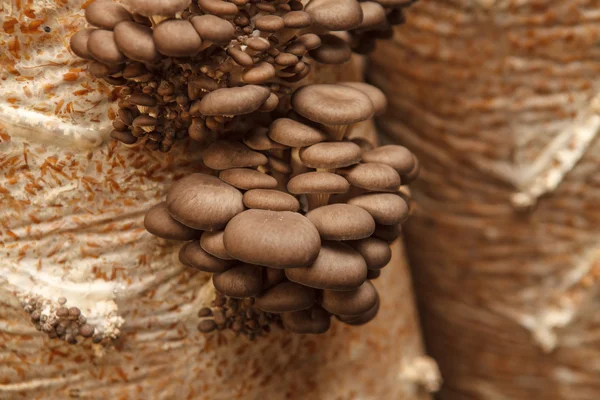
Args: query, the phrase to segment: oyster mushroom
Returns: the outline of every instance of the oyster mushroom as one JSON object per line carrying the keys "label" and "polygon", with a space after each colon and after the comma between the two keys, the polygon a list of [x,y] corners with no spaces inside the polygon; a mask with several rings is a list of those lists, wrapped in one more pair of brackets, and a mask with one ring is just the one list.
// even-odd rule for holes
{"label": "oyster mushroom", "polygon": [[284,327],[291,332],[301,334],[319,334],[324,333],[329,329],[331,322],[331,317],[329,313],[319,306],[316,305],[307,310],[285,313],[281,317]]}
{"label": "oyster mushroom", "polygon": [[345,167],[359,163],[361,159],[362,151],[359,146],[352,142],[348,141],[343,142],[340,141],[336,142],[322,142],[300,149],[299,156],[303,164],[310,168],[330,170]]}
{"label": "oyster mushroom", "polygon": [[226,250],[223,241],[224,230],[219,230],[217,231],[207,231],[203,232],[200,241],[200,246],[208,253],[213,256],[223,260],[233,260],[234,258],[229,255]]}
{"label": "oyster mushroom", "polygon": [[161,16],[173,16],[187,8],[190,4],[191,0],[123,0],[125,5],[129,7],[134,12],[146,17]]}
{"label": "oyster mushroom", "polygon": [[243,264],[239,264],[223,272],[215,273],[212,279],[216,290],[225,295],[234,298],[243,298],[256,296],[262,291],[263,283],[263,275],[262,268],[255,265]]}
{"label": "oyster mushroom", "polygon": [[194,27],[189,21],[185,20],[171,19],[173,20],[166,20],[157,25],[153,30],[153,37],[157,49],[161,54],[172,57],[190,57],[196,55],[201,49],[202,40]]}
{"label": "oyster mushroom", "polygon": [[220,171],[233,168],[254,167],[265,165],[268,161],[266,156],[261,153],[252,150],[239,141],[229,140],[218,140],[209,145],[203,153],[203,160],[206,166],[212,169]]}
{"label": "oyster mushroom", "polygon": [[[374,115],[377,116],[382,115],[386,111],[387,107],[387,99],[384,93],[377,87],[364,82],[338,82],[338,84],[351,87],[361,91],[369,97],[372,102],[374,106]],[[394,147],[401,147],[403,146],[391,145],[387,145]],[[386,145],[381,147],[387,147]]]}
{"label": "oyster mushroom", "polygon": [[96,29],[89,33],[87,44],[87,49],[94,59],[105,64],[119,64],[126,61],[124,54],[119,49],[115,41],[113,32],[108,30]]}
{"label": "oyster mushroom", "polygon": [[370,281],[365,281],[361,286],[353,290],[345,291],[323,290],[320,302],[323,308],[333,314],[344,316],[359,316],[367,312],[375,306],[378,301],[378,295],[376,289]]}
{"label": "oyster mushroom", "polygon": [[208,116],[223,115],[229,116],[247,114],[257,110],[267,99],[271,93],[269,89],[265,87],[254,85],[248,85],[240,87],[218,89],[209,93],[202,99],[198,105],[198,111],[204,115]]}
{"label": "oyster mushroom", "polygon": [[310,14],[314,22],[319,26],[330,31],[344,31],[357,28],[361,24],[363,17],[362,9],[359,2],[355,0],[312,0],[305,6],[305,11]]}
{"label": "oyster mushroom", "polygon": [[322,142],[328,139],[328,135],[320,130],[289,118],[279,118],[271,123],[268,134],[271,139],[276,142],[289,147],[296,148],[310,146],[317,143]]}
{"label": "oyster mushroom", "polygon": [[281,282],[255,298],[255,306],[260,310],[273,313],[293,312],[307,309],[313,306],[316,301],[316,293],[314,289],[291,282]]}
{"label": "oyster mushroom", "polygon": [[388,165],[380,163],[365,163],[356,165],[343,173],[345,177],[352,185],[372,191],[389,192],[397,192],[401,184],[401,180],[396,170]]}
{"label": "oyster mushroom", "polygon": [[222,171],[220,171],[219,178],[225,182],[239,189],[245,190],[256,189],[272,189],[277,187],[277,180],[271,176],[263,173],[259,171],[247,168],[234,168]]}
{"label": "oyster mushroom", "polygon": [[121,5],[110,0],[97,0],[90,4],[85,8],[85,12],[84,14],[86,19],[89,24],[102,29],[112,30],[119,22],[132,20],[131,14]]}
{"label": "oyster mushroom", "polygon": [[298,211],[300,205],[297,199],[293,196],[287,193],[275,190],[259,189],[253,189],[244,193],[243,200],[245,207],[252,209],[259,209],[275,211],[289,211],[294,212]]}
{"label": "oyster mushroom", "polygon": [[365,152],[362,154],[362,161],[368,163],[380,163],[388,165],[395,169],[398,174],[403,175],[407,175],[415,168],[416,160],[410,150],[402,146],[396,145],[385,145]]}
{"label": "oyster mushroom", "polygon": [[319,63],[326,64],[342,64],[350,61],[352,54],[352,50],[347,42],[337,36],[329,34],[320,35],[321,41],[320,46],[314,49],[309,51],[310,56]]}
{"label": "oyster mushroom", "polygon": [[326,205],[331,194],[340,193],[344,193],[349,190],[350,185],[344,177],[330,172],[317,171],[304,173],[295,176],[288,181],[287,188],[289,192],[297,195],[306,194],[310,210]]}
{"label": "oyster mushroom", "polygon": [[383,240],[373,236],[361,240],[348,242],[353,248],[359,252],[365,261],[369,270],[377,270],[386,266],[389,262],[391,260],[392,254],[389,244]]}
{"label": "oyster mushroom", "polygon": [[196,240],[196,241],[189,242],[182,247],[179,254],[180,261],[185,265],[205,272],[214,273],[219,273],[225,271],[234,265],[235,261],[233,260],[227,260],[221,259],[210,254],[202,248],[200,241]]}
{"label": "oyster mushroom", "polygon": [[94,60],[93,55],[89,51],[87,46],[90,34],[96,29],[90,28],[78,30],[70,39],[70,47],[73,52],[78,56],[82,58],[90,60]]}
{"label": "oyster mushroom", "polygon": [[351,199],[346,203],[353,205],[358,206],[366,210],[370,213],[377,224],[386,225],[396,225],[406,220],[409,214],[409,209],[408,205],[404,199],[398,195],[393,193],[368,193]]}
{"label": "oyster mushroom", "polygon": [[153,63],[160,59],[160,55],[157,50],[152,34],[152,29],[135,22],[129,21],[124,21],[117,24],[114,29],[115,41],[119,49],[124,55],[133,60],[142,62]]}
{"label": "oyster mushroom", "polygon": [[375,229],[375,223],[371,215],[365,210],[359,207],[347,204],[331,204],[314,209],[306,214],[306,218],[312,222],[319,232],[322,238],[326,240],[354,240],[363,239],[372,235]]}
{"label": "oyster mushroom", "polygon": [[162,202],[151,208],[146,214],[144,220],[144,225],[147,231],[157,236],[165,239],[185,241],[192,240],[199,238],[202,232],[189,227],[177,221],[169,214],[166,202]]}
{"label": "oyster mushroom", "polygon": [[203,50],[212,45],[219,45],[228,44],[235,36],[235,29],[232,23],[215,15],[199,15],[191,18],[190,21],[202,40],[202,44],[200,50]]}

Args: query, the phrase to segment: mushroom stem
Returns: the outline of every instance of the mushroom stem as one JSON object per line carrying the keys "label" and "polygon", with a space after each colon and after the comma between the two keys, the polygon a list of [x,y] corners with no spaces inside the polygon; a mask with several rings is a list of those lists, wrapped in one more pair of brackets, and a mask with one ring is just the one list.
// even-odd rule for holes
{"label": "mushroom stem", "polygon": [[309,210],[313,210],[320,207],[327,205],[329,201],[330,195],[331,194],[316,193],[314,194],[306,194],[307,198]]}
{"label": "mushroom stem", "polygon": [[350,126],[348,125],[322,125],[323,129],[328,133],[329,133],[334,140],[342,141],[350,132]]}
{"label": "mushroom stem", "polygon": [[304,173],[309,171],[309,170],[302,162],[299,155],[300,149],[301,148],[293,148],[292,150],[290,163],[292,168],[292,172],[291,177]]}
{"label": "mushroom stem", "polygon": [[277,180],[278,184],[277,189],[283,192],[287,192],[287,183],[289,180],[289,175],[284,174],[280,172],[273,170],[271,172],[271,176],[272,176]]}
{"label": "mushroom stem", "polygon": [[149,18],[153,25],[153,27],[157,26],[159,23],[165,20],[169,19],[169,17],[167,16],[158,15],[154,15],[150,17]]}

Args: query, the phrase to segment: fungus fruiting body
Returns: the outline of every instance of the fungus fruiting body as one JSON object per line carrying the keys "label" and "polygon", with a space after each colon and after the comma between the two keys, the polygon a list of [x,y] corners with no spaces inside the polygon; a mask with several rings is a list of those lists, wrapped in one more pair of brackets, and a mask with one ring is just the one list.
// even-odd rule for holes
{"label": "fungus fruiting body", "polygon": [[353,51],[363,52],[374,46],[374,37],[386,37],[394,24],[400,23],[405,0],[360,3],[355,0],[312,0],[304,7],[300,1],[127,0],[124,7],[109,0],[98,0],[85,10],[89,25],[71,38],[72,52],[90,61],[88,72],[114,86],[118,107],[111,137],[130,147],[167,152],[179,140],[188,137],[200,144],[204,166],[213,172],[187,175],[173,184],[164,202],[153,207],[144,218],[147,231],[164,239],[184,241],[178,258],[185,266],[211,274],[217,294],[212,305],[199,311],[199,332],[228,329],[252,338],[268,332],[272,323],[296,333],[317,334],[328,331],[333,316],[350,326],[366,323],[376,316],[380,299],[370,279],[376,279],[391,257],[389,245],[400,233],[400,224],[407,218],[410,208],[399,192],[400,186],[414,180],[420,171],[417,160],[407,148],[394,145],[379,147],[364,139],[351,137],[355,127],[386,111],[387,102],[381,90],[362,82],[306,84],[315,63],[340,64],[349,60]]}

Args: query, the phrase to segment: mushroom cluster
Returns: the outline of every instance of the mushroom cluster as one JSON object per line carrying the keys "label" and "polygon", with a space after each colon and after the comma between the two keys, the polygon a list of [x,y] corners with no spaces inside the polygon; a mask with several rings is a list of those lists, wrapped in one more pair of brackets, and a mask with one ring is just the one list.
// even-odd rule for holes
{"label": "mushroom cluster", "polygon": [[85,18],[92,27],[80,30],[70,40],[71,49],[77,55],[90,61],[88,72],[114,86],[119,109],[113,123],[112,137],[130,146],[144,145],[148,148],[167,152],[178,138],[188,136],[207,145],[218,138],[239,136],[261,121],[269,125],[271,112],[285,113],[289,107],[289,98],[297,84],[311,72],[311,62],[339,64],[350,60],[352,49],[363,52],[373,47],[374,39],[391,35],[393,25],[402,22],[402,9],[414,0],[382,0],[359,2],[355,0],[312,0],[305,6],[298,0],[257,1],[251,0],[124,0],[124,6],[109,0],[96,0],[85,8]]}

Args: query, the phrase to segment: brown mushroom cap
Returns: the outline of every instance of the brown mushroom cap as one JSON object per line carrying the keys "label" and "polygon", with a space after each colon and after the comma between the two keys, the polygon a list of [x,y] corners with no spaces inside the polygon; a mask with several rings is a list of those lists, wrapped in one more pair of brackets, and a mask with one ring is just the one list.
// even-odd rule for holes
{"label": "brown mushroom cap", "polygon": [[365,1],[359,3],[363,14],[363,18],[361,23],[358,29],[362,30],[366,30],[378,27],[385,26],[387,22],[387,18],[386,11],[381,4],[373,1]]}
{"label": "brown mushroom cap", "polygon": [[272,189],[277,187],[278,183],[275,178],[259,171],[247,168],[234,168],[222,171],[219,174],[220,179],[233,186],[239,189],[245,190],[256,189]]}
{"label": "brown mushroom cap", "polygon": [[211,231],[223,228],[229,220],[244,209],[241,192],[216,177],[199,173],[186,176],[175,183],[171,188],[167,197],[167,204],[169,212],[175,219],[192,228]]}
{"label": "brown mushroom cap", "polygon": [[392,192],[398,191],[401,181],[400,177],[396,170],[388,165],[379,163],[364,163],[351,167],[348,171],[344,171],[344,175],[351,184],[371,191]]}
{"label": "brown mushroom cap", "polygon": [[245,67],[249,67],[253,65],[254,61],[250,55],[237,47],[229,47],[226,52],[235,62],[241,66]]}
{"label": "brown mushroom cap", "polygon": [[367,265],[367,268],[372,270],[384,268],[389,262],[391,260],[392,254],[389,244],[384,240],[374,237],[371,237],[356,241],[349,242],[350,245],[361,254]]}
{"label": "brown mushroom cap", "polygon": [[224,295],[235,298],[244,298],[256,296],[262,291],[263,283],[262,279],[263,273],[261,267],[247,264],[240,264],[230,268],[226,271],[221,273],[215,273],[213,276],[213,283],[217,291]]}
{"label": "brown mushroom cap", "polygon": [[196,240],[197,241],[188,242],[181,248],[179,256],[180,261],[185,265],[205,272],[216,273],[225,271],[234,265],[235,261],[233,260],[226,260],[220,259],[206,252],[201,246],[200,241]]}
{"label": "brown mushroom cap", "polygon": [[330,204],[312,210],[305,215],[312,222],[319,232],[322,238],[326,240],[356,240],[365,238],[371,236],[375,229],[375,222],[369,213],[363,209],[359,207],[347,204]]}
{"label": "brown mushroom cap", "polygon": [[94,26],[108,30],[112,30],[116,25],[118,23],[122,21],[131,21],[132,18],[130,13],[121,5],[110,0],[98,0],[88,5],[85,9],[85,17],[88,23]]}
{"label": "brown mushroom cap", "polygon": [[299,334],[319,334],[324,333],[329,329],[331,321],[331,317],[329,313],[319,306],[316,305],[307,310],[285,313],[281,316],[282,322],[284,326],[288,331]]}
{"label": "brown mushroom cap", "polygon": [[393,242],[395,240],[402,235],[402,227],[400,223],[396,225],[377,225],[373,236],[381,239],[389,243]]}
{"label": "brown mushroom cap", "polygon": [[307,33],[305,34],[300,36],[295,40],[301,43],[305,46],[307,50],[313,50],[319,47],[322,43],[321,39],[318,35],[311,33]]}
{"label": "brown mushroom cap", "polygon": [[237,259],[244,262],[276,268],[285,268],[302,267],[312,264],[317,257],[320,249],[321,243],[318,231],[309,220],[300,214],[286,211],[279,212],[255,209],[250,209],[239,214],[230,221],[225,229],[224,243],[228,253]]}
{"label": "brown mushroom cap", "polygon": [[286,28],[301,29],[310,27],[312,24],[312,18],[309,13],[303,11],[297,10],[299,11],[292,11],[288,12],[283,15],[283,20]]}
{"label": "brown mushroom cap", "polygon": [[108,30],[96,29],[90,33],[87,43],[87,50],[96,60],[106,64],[119,64],[125,62],[126,58],[125,57],[118,48],[115,41],[113,32]]}
{"label": "brown mushroom cap", "polygon": [[188,20],[174,19],[170,19],[159,23],[153,30],[153,37],[157,50],[162,54],[173,57],[188,57],[196,55],[200,51],[202,40],[192,25]]}
{"label": "brown mushroom cap", "polygon": [[361,82],[339,82],[337,83],[345,86],[349,86],[361,91],[369,97],[372,102],[374,106],[376,116],[382,115],[387,108],[387,99],[384,93],[378,88],[374,86],[367,83]]}
{"label": "brown mushroom cap", "polygon": [[316,300],[316,293],[314,289],[291,282],[282,282],[256,297],[255,302],[255,307],[266,312],[276,313],[293,312],[308,309],[313,306]]}
{"label": "brown mushroom cap", "polygon": [[404,174],[402,174],[402,183],[406,185],[419,178],[420,172],[420,164],[418,160],[414,155],[413,153],[414,167],[408,173]]}
{"label": "brown mushroom cap", "polygon": [[243,197],[244,204],[247,208],[254,209],[259,209],[275,211],[287,211],[296,212],[300,206],[299,201],[293,196],[287,193],[276,190],[260,189],[254,189],[246,192]]}
{"label": "brown mushroom cap", "polygon": [[289,147],[306,147],[324,141],[328,139],[328,135],[322,131],[294,120],[287,118],[278,118],[270,125],[268,135],[274,141]]}
{"label": "brown mushroom cap", "polygon": [[381,270],[369,269],[368,268],[367,279],[372,280],[379,278],[381,274]]}
{"label": "brown mushroom cap", "polygon": [[401,175],[408,174],[415,166],[415,159],[412,153],[405,147],[397,145],[386,145],[364,152],[362,156],[362,161],[369,163],[373,162],[378,163],[387,164],[393,168]]}
{"label": "brown mushroom cap", "polygon": [[380,303],[379,298],[376,303],[371,309],[364,313],[358,316],[351,317],[347,316],[336,316],[337,319],[349,325],[357,326],[365,324],[369,322],[375,318],[378,313],[380,307]]}
{"label": "brown mushroom cap", "polygon": [[284,270],[280,269],[270,268],[263,268],[263,290],[267,290],[286,280]]}
{"label": "brown mushroom cap", "polygon": [[286,66],[291,66],[296,65],[299,61],[299,60],[298,56],[286,52],[282,52],[277,56],[275,58],[275,62],[277,65],[285,67]]}
{"label": "brown mushroom cap", "polygon": [[321,289],[344,290],[351,290],[357,288],[366,280],[367,274],[367,265],[361,254],[348,245],[340,242],[323,242],[318,256],[314,263],[308,267],[288,269],[284,272],[289,280],[309,287]]}
{"label": "brown mushroom cap", "polygon": [[157,16],[172,16],[179,12],[180,12],[187,8],[190,4],[190,0],[124,0],[124,3],[134,12],[146,17]]}
{"label": "brown mushroom cap", "polygon": [[254,167],[267,164],[267,157],[261,153],[251,150],[241,142],[233,140],[219,140],[210,144],[205,150],[203,154],[203,160],[206,166],[215,170],[224,170],[233,168]]}
{"label": "brown mushroom cap", "polygon": [[359,287],[350,291],[342,291],[324,290],[322,294],[321,303],[324,309],[335,315],[346,316],[359,316],[369,311],[378,301],[378,293],[373,285],[370,281],[366,281]]}
{"label": "brown mushroom cap", "polygon": [[321,44],[318,48],[314,49],[309,52],[310,56],[318,62],[324,64],[342,64],[347,62],[351,59],[352,51],[348,43],[337,36],[329,34],[321,35]]}
{"label": "brown mushroom cap", "polygon": [[312,121],[323,124],[336,125],[345,125],[369,119],[374,114],[374,107],[369,97],[359,90],[346,86],[331,84],[312,84],[304,86],[296,91],[292,97],[291,103],[295,111],[302,116]]}
{"label": "brown mushroom cap", "polygon": [[256,17],[254,21],[255,28],[261,31],[266,32],[277,32],[285,28],[285,24],[283,18],[275,15],[264,15]]}
{"label": "brown mushroom cap", "polygon": [[213,14],[217,16],[224,17],[230,17],[234,16],[239,12],[238,7],[234,4],[226,1],[218,0],[198,0],[198,4],[200,8],[207,12],[207,14]]}
{"label": "brown mushroom cap", "polygon": [[156,126],[158,122],[157,119],[148,115],[143,114],[137,117],[133,120],[133,126],[140,127],[152,127]]}
{"label": "brown mushroom cap", "polygon": [[135,92],[130,95],[127,100],[132,104],[135,105],[143,106],[152,107],[156,105],[156,100],[152,97],[145,94]]}
{"label": "brown mushroom cap", "polygon": [[394,225],[405,221],[409,214],[409,207],[405,200],[397,194],[389,193],[371,193],[359,196],[358,196],[349,200],[348,204],[356,205],[366,210],[370,213],[377,224],[386,225]]}
{"label": "brown mushroom cap", "polygon": [[219,230],[217,231],[205,231],[202,235],[200,239],[200,246],[208,253],[213,256],[223,260],[233,260],[234,258],[229,255],[226,250],[223,241],[224,230]]}
{"label": "brown mushroom cap", "polygon": [[88,50],[87,46],[90,34],[96,29],[88,28],[86,29],[82,29],[78,31],[71,37],[70,42],[70,47],[73,52],[78,56],[85,59],[92,60],[95,58],[92,55]]}
{"label": "brown mushroom cap", "polygon": [[290,193],[297,194],[322,194],[343,193],[347,191],[350,187],[349,183],[342,176],[332,173],[318,171],[320,172],[309,172],[300,174],[295,176],[288,181],[287,188]]}
{"label": "brown mushroom cap", "polygon": [[305,11],[309,13],[315,23],[327,30],[334,31],[340,31],[351,30],[359,26],[363,17],[362,10],[359,3],[355,0],[312,0],[305,6]]}
{"label": "brown mushroom cap", "polygon": [[193,17],[190,21],[193,26],[201,37],[203,41],[210,41],[216,43],[228,43],[231,39],[235,37],[235,29],[233,24],[226,20],[213,15],[207,15],[198,15]]}
{"label": "brown mushroom cap", "polygon": [[132,145],[136,143],[138,138],[134,136],[129,132],[125,132],[113,130],[110,134],[110,137],[119,141],[127,145]]}
{"label": "brown mushroom cap", "polygon": [[250,149],[259,151],[263,151],[277,149],[284,149],[287,147],[273,141],[268,135],[268,128],[260,126],[256,126],[249,131],[244,137],[243,141]]}
{"label": "brown mushroom cap", "polygon": [[250,84],[262,84],[267,82],[272,79],[276,76],[276,72],[275,67],[271,64],[267,62],[260,62],[253,67],[246,71],[242,76],[243,81]]}
{"label": "brown mushroom cap", "polygon": [[301,160],[304,165],[310,168],[335,169],[348,166],[359,163],[361,159],[362,152],[359,146],[352,142],[348,141],[338,141],[336,142],[323,142],[301,149],[299,155]]}
{"label": "brown mushroom cap", "polygon": [[260,52],[267,51],[271,46],[271,44],[267,39],[259,37],[254,37],[254,36],[245,40],[244,43],[249,48],[256,51]]}
{"label": "brown mushroom cap", "polygon": [[247,114],[256,111],[267,99],[271,93],[269,89],[265,87],[253,85],[246,85],[240,87],[226,88],[218,89],[207,94],[200,102],[199,107],[199,111],[206,116],[231,115],[238,115]]}
{"label": "brown mushroom cap", "polygon": [[281,173],[282,174],[287,175],[291,174],[292,170],[292,169],[291,165],[287,162],[279,158],[274,156],[270,156],[268,159],[268,164],[272,171]]}
{"label": "brown mushroom cap", "polygon": [[144,225],[147,231],[157,236],[165,239],[185,241],[192,240],[199,238],[202,232],[184,225],[172,218],[167,209],[166,202],[161,202],[153,207],[145,214]]}

